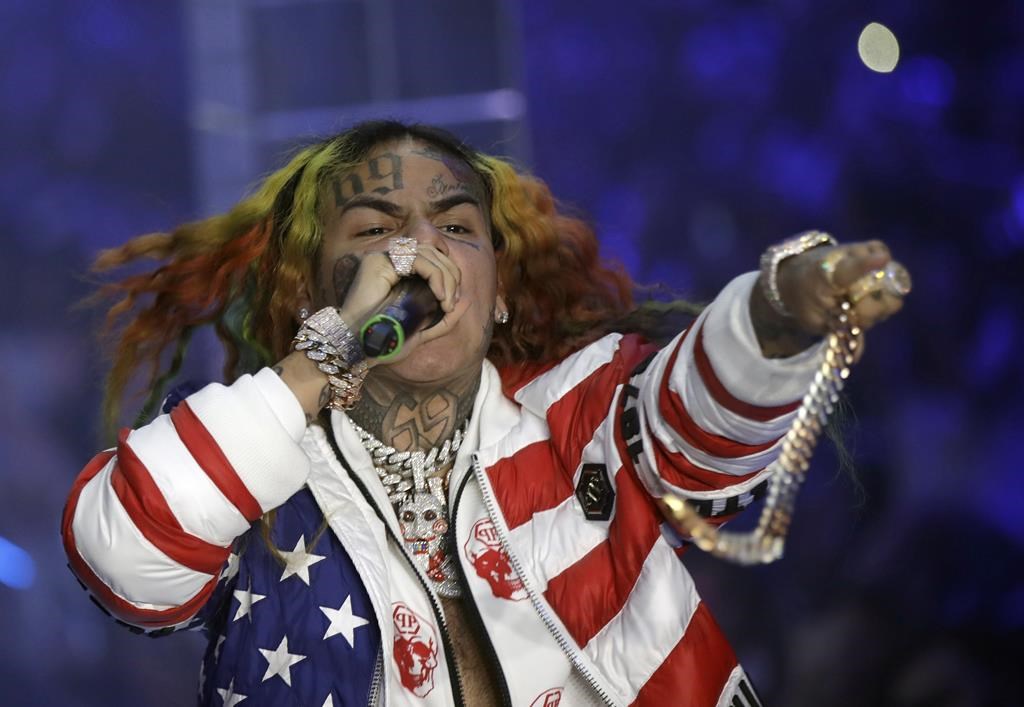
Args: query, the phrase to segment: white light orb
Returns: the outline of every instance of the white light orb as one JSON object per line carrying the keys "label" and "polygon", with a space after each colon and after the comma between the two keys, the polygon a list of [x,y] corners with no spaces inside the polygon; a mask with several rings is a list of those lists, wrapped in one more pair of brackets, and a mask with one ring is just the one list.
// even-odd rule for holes
{"label": "white light orb", "polygon": [[872,22],[863,29],[858,40],[858,52],[862,61],[869,69],[881,73],[888,73],[893,71],[899,61],[899,43],[892,31],[880,23]]}

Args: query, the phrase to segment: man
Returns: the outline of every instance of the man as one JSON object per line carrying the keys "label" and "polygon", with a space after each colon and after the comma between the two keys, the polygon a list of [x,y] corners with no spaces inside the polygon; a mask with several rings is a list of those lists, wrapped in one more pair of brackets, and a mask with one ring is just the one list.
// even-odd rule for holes
{"label": "man", "polygon": [[[518,704],[757,704],[753,689],[677,557],[680,538],[668,529],[655,501],[668,493],[703,503],[716,521],[748,504],[766,484],[766,468],[816,367],[817,342],[840,298],[854,295],[859,322],[866,329],[900,309],[900,290],[862,285],[864,276],[890,264],[888,249],[876,242],[837,247],[827,235],[809,235],[772,252],[764,273],[739,276],[686,330],[662,346],[612,329],[643,331],[644,309],[633,307],[628,277],[600,263],[595,236],[582,222],[559,215],[545,186],[431,128],[375,121],[309,147],[227,214],[135,241],[101,257],[100,265],[119,265],[147,254],[166,259],[158,269],[111,286],[124,296],[114,316],[153,296],[126,324],[115,360],[110,392],[115,401],[131,371],[204,323],[215,322],[228,350],[230,386],[208,385],[94,459],[77,480],[65,513],[64,538],[73,569],[104,606],[122,620],[150,631],[202,625],[210,635],[200,699],[203,704]],[[437,322],[412,334],[395,355],[366,359],[356,337],[361,328],[412,277],[422,278],[437,304]]]}

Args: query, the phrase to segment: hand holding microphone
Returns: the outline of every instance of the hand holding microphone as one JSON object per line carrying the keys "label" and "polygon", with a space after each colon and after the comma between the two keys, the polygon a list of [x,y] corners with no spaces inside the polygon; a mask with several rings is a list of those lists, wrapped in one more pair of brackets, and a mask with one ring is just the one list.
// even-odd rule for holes
{"label": "hand holding microphone", "polygon": [[376,311],[370,315],[360,330],[360,338],[365,356],[385,362],[399,354],[407,338],[422,328],[428,328],[439,322],[444,315],[439,303],[425,280],[419,276],[405,277],[392,289],[390,294]]}
{"label": "hand holding microphone", "polygon": [[[308,417],[316,417],[325,406],[348,411],[359,401],[363,381],[370,367],[396,359],[410,340],[417,341],[421,331],[443,322],[446,314],[455,310],[460,277],[458,268],[447,258],[447,252],[428,245],[417,252],[417,242],[411,238],[392,238],[387,252],[368,251],[361,257],[344,256],[335,261],[335,286],[338,287],[337,272],[339,264],[348,264],[351,273],[341,282],[346,292],[339,296],[341,306],[329,305],[310,315],[307,310],[297,316],[302,323],[293,341],[293,352],[280,361],[274,368],[296,396]],[[323,382],[324,373],[327,377],[327,388]]]}
{"label": "hand holding microphone", "polygon": [[415,238],[402,236],[389,239],[386,254],[395,275],[401,278],[393,284],[390,291],[379,304],[366,315],[356,320],[364,322],[359,326],[358,338],[366,356],[381,364],[397,358],[407,341],[417,332],[435,325],[454,307],[453,295],[458,286],[458,270],[452,268],[445,253],[425,244],[421,246]]}

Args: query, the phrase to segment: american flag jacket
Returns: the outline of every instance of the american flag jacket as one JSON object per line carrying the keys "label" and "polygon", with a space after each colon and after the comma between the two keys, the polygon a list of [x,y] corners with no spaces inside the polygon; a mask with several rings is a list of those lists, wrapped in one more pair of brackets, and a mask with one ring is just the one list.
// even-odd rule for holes
{"label": "american flag jacket", "polygon": [[[557,363],[538,370],[498,371],[485,361],[478,396],[449,484],[451,551],[458,554],[464,594],[491,660],[500,665],[502,703],[525,707],[564,705],[681,705],[751,707],[761,703],[680,559],[688,544],[664,522],[653,500],[668,492],[686,497],[712,522],[725,521],[763,494],[767,468],[815,371],[816,348],[787,359],[763,359],[750,322],[748,303],[756,272],[734,279],[689,328],[661,350],[634,336],[608,335]],[[200,671],[200,705],[461,705],[462,684],[440,602],[423,575],[405,554],[396,517],[347,417],[335,412],[326,428],[307,424],[295,397],[273,372],[266,369],[226,386],[211,383],[140,429],[123,432],[115,448],[98,454],[77,477],[64,513],[62,531],[70,567],[99,605],[120,621],[151,634],[201,626],[211,639]],[[273,511],[273,555],[255,522]]]}

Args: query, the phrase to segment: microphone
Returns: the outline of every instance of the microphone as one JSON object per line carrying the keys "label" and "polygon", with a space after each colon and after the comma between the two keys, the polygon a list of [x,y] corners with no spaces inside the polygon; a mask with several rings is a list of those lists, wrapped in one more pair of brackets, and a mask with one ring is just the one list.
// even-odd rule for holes
{"label": "microphone", "polygon": [[435,325],[445,316],[427,281],[417,275],[400,280],[383,303],[367,320],[360,330],[361,345],[366,356],[385,361],[399,354],[406,339],[420,329]]}

